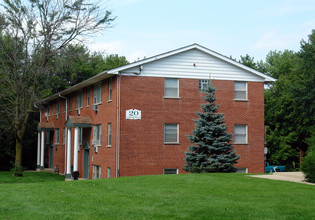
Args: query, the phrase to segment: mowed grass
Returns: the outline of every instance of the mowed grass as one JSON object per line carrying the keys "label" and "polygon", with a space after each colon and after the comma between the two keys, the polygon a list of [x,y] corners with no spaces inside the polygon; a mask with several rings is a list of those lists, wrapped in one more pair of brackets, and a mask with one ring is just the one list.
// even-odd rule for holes
{"label": "mowed grass", "polygon": [[5,183],[34,183],[43,182],[60,181],[64,181],[65,179],[65,177],[57,174],[45,172],[23,172],[23,177],[13,177],[13,173],[11,172],[0,172],[0,184]]}
{"label": "mowed grass", "polygon": [[[9,184],[0,184],[0,219],[309,219],[315,219],[315,186],[303,184],[255,178],[242,174],[189,174],[187,175],[169,175],[125,177],[95,180],[88,180],[65,182],[55,176],[48,182]],[[43,173],[34,173],[40,175]]]}

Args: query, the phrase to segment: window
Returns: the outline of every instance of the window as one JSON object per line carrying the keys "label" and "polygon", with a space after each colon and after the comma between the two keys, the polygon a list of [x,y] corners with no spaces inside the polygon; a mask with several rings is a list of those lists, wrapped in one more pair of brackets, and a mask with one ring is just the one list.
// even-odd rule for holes
{"label": "window", "polygon": [[236,172],[237,173],[248,173],[248,168],[235,168],[237,169]]}
{"label": "window", "polygon": [[234,99],[239,100],[247,100],[247,82],[235,82],[234,85]]}
{"label": "window", "polygon": [[108,123],[108,146],[111,146],[112,138],[112,124],[110,123]]}
{"label": "window", "polygon": [[101,125],[94,125],[93,128],[93,140],[95,141],[95,145],[100,146],[101,144]]}
{"label": "window", "polygon": [[72,97],[69,97],[69,111],[72,111]]}
{"label": "window", "polygon": [[82,91],[81,91],[77,93],[77,108],[82,108],[83,104],[83,95]]}
{"label": "window", "polygon": [[107,167],[107,178],[111,178],[111,168],[109,167]]}
{"label": "window", "polygon": [[247,142],[247,125],[235,125],[234,128],[234,143],[239,144],[246,144]]}
{"label": "window", "polygon": [[60,100],[58,100],[56,104],[56,114],[60,114]]}
{"label": "window", "polygon": [[178,124],[165,124],[164,127],[164,143],[178,143]]}
{"label": "window", "polygon": [[178,169],[176,168],[165,168],[164,170],[164,174],[178,174]]}
{"label": "window", "polygon": [[64,99],[63,105],[64,111],[63,112],[67,111],[66,110],[66,99]]}
{"label": "window", "polygon": [[82,137],[83,133],[83,128],[81,127],[79,127],[79,145],[82,145],[82,139],[83,135]]}
{"label": "window", "polygon": [[94,104],[98,104],[101,103],[101,83],[100,83],[94,86]]}
{"label": "window", "polygon": [[208,90],[209,84],[209,80],[199,80],[199,92],[206,92],[207,88]]}
{"label": "window", "polygon": [[109,79],[109,94],[108,101],[111,101],[112,99],[112,79]]}
{"label": "window", "polygon": [[176,98],[180,97],[179,96],[178,83],[178,79],[166,78],[165,79],[165,97]]}
{"label": "window", "polygon": [[63,145],[65,144],[66,130],[67,129],[63,128],[63,143],[62,141]]}
{"label": "window", "polygon": [[89,102],[90,96],[88,87],[86,91],[87,97],[87,106],[89,106]]}
{"label": "window", "polygon": [[55,144],[59,144],[60,137],[60,133],[59,129],[56,129],[55,132]]}
{"label": "window", "polygon": [[93,165],[93,173],[92,178],[95,179],[100,179],[101,175],[101,167],[96,165]]}

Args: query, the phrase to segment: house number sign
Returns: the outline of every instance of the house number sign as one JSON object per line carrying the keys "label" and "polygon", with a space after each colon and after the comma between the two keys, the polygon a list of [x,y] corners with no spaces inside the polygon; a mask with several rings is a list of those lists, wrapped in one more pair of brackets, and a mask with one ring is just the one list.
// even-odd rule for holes
{"label": "house number sign", "polygon": [[141,111],[136,109],[129,109],[131,110],[126,110],[126,119],[137,120],[141,120]]}

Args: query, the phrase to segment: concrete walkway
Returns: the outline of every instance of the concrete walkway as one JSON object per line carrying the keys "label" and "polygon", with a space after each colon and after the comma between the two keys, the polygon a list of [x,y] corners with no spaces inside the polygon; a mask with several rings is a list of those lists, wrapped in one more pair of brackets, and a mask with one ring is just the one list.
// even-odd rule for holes
{"label": "concrete walkway", "polygon": [[293,182],[302,183],[306,184],[315,185],[314,183],[311,183],[305,182],[304,178],[304,174],[301,172],[276,172],[271,175],[270,174],[260,175],[251,175],[251,177],[262,178],[276,180],[280,180]]}

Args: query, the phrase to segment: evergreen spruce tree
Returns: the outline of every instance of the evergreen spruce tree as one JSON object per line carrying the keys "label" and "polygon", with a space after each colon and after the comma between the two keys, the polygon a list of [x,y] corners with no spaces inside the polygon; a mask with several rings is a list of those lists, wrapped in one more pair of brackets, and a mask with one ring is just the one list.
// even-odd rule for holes
{"label": "evergreen spruce tree", "polygon": [[210,85],[209,86],[203,99],[207,102],[201,106],[203,112],[197,112],[199,119],[195,120],[196,127],[193,131],[193,135],[187,135],[193,145],[189,146],[188,151],[186,154],[184,170],[195,173],[208,172],[234,172],[237,170],[234,166],[239,158],[235,151],[230,143],[232,139],[232,135],[226,132],[227,127],[223,119],[223,114],[217,112],[218,106],[214,103],[216,99],[215,94],[216,89]]}

